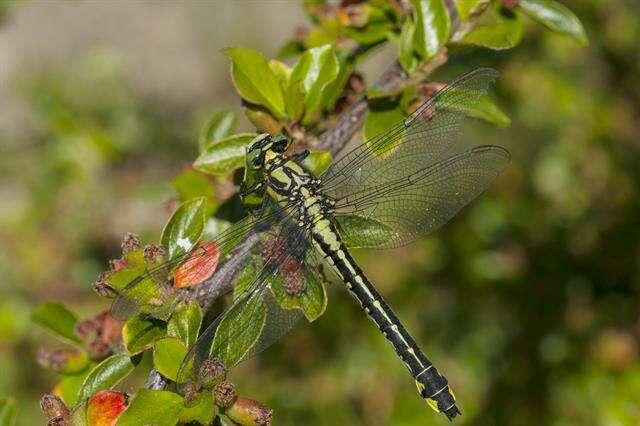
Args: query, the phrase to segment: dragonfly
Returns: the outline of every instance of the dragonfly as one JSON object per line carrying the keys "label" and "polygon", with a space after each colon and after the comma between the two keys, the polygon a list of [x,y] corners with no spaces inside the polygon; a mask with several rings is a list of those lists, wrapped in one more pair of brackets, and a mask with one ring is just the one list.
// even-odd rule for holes
{"label": "dragonfly", "polygon": [[[420,396],[433,409],[451,420],[461,413],[448,381],[419,347],[415,340],[355,261],[350,251],[354,247],[382,248],[391,249],[406,245],[439,228],[484,191],[508,165],[511,154],[501,146],[485,145],[466,150],[458,148],[462,123],[487,94],[499,72],[489,68],[481,68],[467,73],[435,93],[406,118],[338,158],[318,177],[302,163],[309,151],[288,155],[291,142],[286,136],[259,135],[247,146],[244,178],[239,194],[251,213],[211,241],[134,279],[117,296],[111,308],[114,317],[125,318],[140,312],[153,313],[167,300],[174,302],[177,298],[171,282],[171,272],[200,257],[204,259],[212,246],[219,251],[222,258],[242,241],[255,240],[248,265],[236,278],[233,302],[200,335],[185,357],[177,379],[180,384],[197,376],[198,369],[208,359],[221,359],[228,369],[260,352],[288,332],[300,318],[315,319],[325,308],[316,302],[323,299],[322,264],[333,270],[391,346],[414,380]],[[151,278],[155,284],[143,290],[141,284]]]}

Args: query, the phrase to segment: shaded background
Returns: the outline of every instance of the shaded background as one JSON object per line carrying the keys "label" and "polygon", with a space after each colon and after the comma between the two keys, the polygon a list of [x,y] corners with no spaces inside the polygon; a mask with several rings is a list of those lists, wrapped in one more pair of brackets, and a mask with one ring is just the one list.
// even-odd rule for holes
{"label": "shaded background", "polygon": [[[499,143],[513,152],[513,164],[488,192],[443,229],[413,245],[391,252],[361,251],[355,254],[368,274],[453,385],[464,415],[457,424],[498,425],[637,425],[640,421],[640,367],[638,363],[640,260],[640,105],[640,13],[634,1],[564,1],[584,23],[591,43],[586,48],[529,22],[522,45],[505,52],[471,50],[447,63],[435,77],[445,81],[478,65],[495,67],[503,73],[497,89],[498,101],[514,123],[506,130],[476,123],[467,134],[477,143]],[[297,2],[171,3],[133,2],[48,2],[0,3],[0,336],[0,396],[14,395],[19,401],[18,424],[40,424],[44,418],[37,409],[38,398],[55,384],[55,376],[34,364],[37,347],[54,341],[28,322],[31,307],[47,299],[61,300],[85,317],[107,307],[107,301],[96,296],[89,287],[108,259],[119,256],[119,241],[127,231],[140,233],[147,242],[155,241],[169,213],[166,202],[175,196],[169,180],[197,156],[197,131],[213,110],[241,108],[220,49],[229,46],[253,47],[271,58],[305,18]],[[274,424],[357,424],[380,425],[447,424],[416,397],[413,384],[395,355],[340,285],[332,285],[328,312],[313,325],[303,324],[265,353],[238,368],[232,378],[242,393],[275,408]],[[379,52],[363,68],[371,81],[394,58],[392,49]]]}

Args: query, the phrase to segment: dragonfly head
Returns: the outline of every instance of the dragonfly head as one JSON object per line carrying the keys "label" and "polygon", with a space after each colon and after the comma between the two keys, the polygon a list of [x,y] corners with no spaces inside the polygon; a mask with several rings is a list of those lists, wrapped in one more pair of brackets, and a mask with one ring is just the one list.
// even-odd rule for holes
{"label": "dragonfly head", "polygon": [[246,169],[256,171],[261,170],[264,166],[266,161],[275,156],[283,154],[288,149],[289,141],[284,135],[272,136],[268,134],[260,134],[248,145],[246,156]]}
{"label": "dragonfly head", "polygon": [[266,164],[270,161],[278,157],[283,155],[289,146],[289,139],[282,135],[278,136],[272,136],[268,134],[262,134],[254,138],[247,148],[245,160],[245,172],[243,182],[241,188],[241,198],[246,207],[252,210],[261,204],[264,193],[264,169]]}

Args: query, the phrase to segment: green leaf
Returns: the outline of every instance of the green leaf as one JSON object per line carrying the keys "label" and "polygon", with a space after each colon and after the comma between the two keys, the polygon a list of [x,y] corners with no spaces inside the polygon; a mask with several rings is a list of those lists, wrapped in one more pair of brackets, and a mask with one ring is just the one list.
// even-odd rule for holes
{"label": "green leaf", "polygon": [[116,426],[144,426],[148,425],[159,426],[172,426],[176,424],[178,420],[178,416],[183,409],[183,398],[179,395],[170,391],[141,389],[134,397],[127,408],[118,418]]}
{"label": "green leaf", "polygon": [[214,196],[214,190],[211,182],[204,174],[191,170],[186,170],[174,177],[172,181],[172,185],[182,201],[185,201],[197,197],[205,197],[209,200]]}
{"label": "green leaf", "polygon": [[256,128],[257,131],[263,133],[267,133],[275,135],[280,133],[283,125],[277,118],[272,115],[270,111],[260,105],[252,104],[245,104],[244,111],[246,116]]}
{"label": "green leaf", "polygon": [[357,247],[381,245],[387,242],[396,236],[396,232],[388,226],[376,220],[356,215],[345,215],[335,215],[339,228],[345,232],[341,232],[342,239],[348,247]]}
{"label": "green leaf", "polygon": [[496,125],[500,127],[506,127],[510,125],[511,121],[507,115],[498,107],[492,99],[482,94],[478,99],[478,103],[472,108],[467,108],[471,116],[482,119],[488,122]]}
{"label": "green leaf", "polygon": [[200,152],[204,151],[234,131],[237,125],[237,117],[235,113],[231,111],[220,111],[213,116],[202,128],[199,138],[199,144]]}
{"label": "green leaf", "polygon": [[212,392],[202,392],[196,397],[196,401],[189,407],[184,407],[179,415],[179,421],[183,423],[192,422],[197,422],[201,424],[207,425],[212,422],[215,411]]}
{"label": "green leaf", "polygon": [[100,363],[87,375],[79,392],[78,400],[83,400],[88,398],[100,390],[112,388],[133,371],[134,366],[128,355],[122,354],[116,354],[107,358]]}
{"label": "green leaf", "polygon": [[166,335],[166,326],[164,322],[156,319],[140,315],[137,315],[127,320],[123,327],[122,332],[123,342],[128,353],[132,355],[140,352],[152,346],[154,341]]}
{"label": "green leaf", "polygon": [[520,0],[518,6],[529,16],[543,25],[552,30],[570,36],[583,45],[588,45],[588,40],[584,28],[580,21],[573,12],[559,2],[551,0]]}
{"label": "green leaf", "polygon": [[332,45],[327,44],[322,46],[313,48],[306,51],[300,58],[291,72],[290,80],[291,84],[301,81],[306,93],[305,104],[305,112],[303,124],[311,123],[318,119],[322,106],[322,96],[324,88],[338,76],[338,62]]}
{"label": "green leaf", "polygon": [[375,44],[386,39],[389,32],[393,30],[394,24],[388,21],[382,21],[380,22],[373,22],[361,28],[353,27],[348,27],[344,28],[344,34],[358,43],[365,46]]}
{"label": "green leaf", "polygon": [[221,321],[216,332],[210,352],[211,356],[220,359],[227,368],[231,368],[241,361],[246,354],[256,343],[264,327],[266,319],[266,305],[261,297],[254,297],[243,303],[237,303],[232,306]]}
{"label": "green leaf", "polygon": [[69,406],[74,406],[78,401],[78,395],[81,388],[88,375],[93,371],[95,364],[90,364],[90,366],[80,373],[71,375],[63,375],[57,385],[56,388],[65,404]]}
{"label": "green leaf", "polygon": [[119,291],[123,290],[130,282],[139,276],[145,273],[146,271],[144,267],[125,267],[114,272],[109,275],[107,282],[114,290]]}
{"label": "green leaf", "polygon": [[31,320],[44,328],[56,336],[70,343],[76,344],[81,342],[75,332],[75,327],[78,321],[76,316],[63,305],[57,302],[46,302],[37,306],[31,314]]}
{"label": "green leaf", "polygon": [[336,56],[338,60],[338,75],[332,82],[328,83],[323,91],[321,103],[324,109],[331,111],[334,109],[336,103],[343,91],[353,70],[354,66],[353,66],[349,52],[341,49],[336,49]]}
{"label": "green leaf", "polygon": [[0,426],[11,426],[15,424],[16,414],[16,403],[14,398],[0,398]]}
{"label": "green leaf", "polygon": [[270,68],[277,80],[280,86],[283,93],[288,82],[288,80],[291,70],[286,64],[280,61],[271,58],[268,62]]}
{"label": "green leaf", "polygon": [[463,22],[467,22],[469,17],[478,13],[490,3],[490,0],[455,0],[455,6],[459,16]]}
{"label": "green leaf", "polygon": [[236,301],[249,287],[254,281],[256,277],[257,272],[256,265],[256,260],[261,260],[260,255],[254,255],[250,260],[240,271],[237,276],[233,294],[233,300]]}
{"label": "green leaf", "polygon": [[161,244],[165,248],[168,258],[172,259],[188,252],[193,248],[200,238],[203,232],[205,219],[204,212],[206,201],[206,197],[198,197],[187,201],[181,204],[168,221],[162,233],[161,240]]}
{"label": "green leaf", "polygon": [[254,50],[241,48],[229,48],[224,50],[225,54],[232,59],[232,75],[235,87],[240,95],[249,102],[263,106],[270,110],[277,118],[281,119],[285,116],[283,93],[276,77],[273,73],[266,60],[262,54]]}
{"label": "green leaf", "polygon": [[173,337],[180,339],[187,347],[191,347],[196,341],[201,326],[202,318],[202,311],[196,302],[193,301],[180,304],[174,311],[167,325],[167,335]]}
{"label": "green leaf", "polygon": [[303,165],[316,176],[320,176],[330,165],[332,161],[332,156],[331,152],[327,151],[312,151],[303,161]]}
{"label": "green leaf", "polygon": [[[312,322],[324,313],[327,303],[327,296],[325,287],[316,274],[307,268],[303,268],[293,274],[289,271],[291,275],[287,278],[280,274],[273,276],[270,281],[271,290],[279,305],[284,309],[301,309],[308,321]],[[285,289],[284,284],[285,279],[304,279],[304,288],[300,294],[294,295],[288,294]]]}
{"label": "green leaf", "polygon": [[428,59],[434,56],[447,41],[449,36],[450,28],[450,19],[448,11],[443,0],[412,0],[415,12],[415,19],[416,25],[414,39],[414,48],[422,57]]}
{"label": "green leaf", "polygon": [[154,347],[153,358],[154,366],[161,374],[171,380],[176,381],[178,371],[187,352],[187,348],[183,342],[176,338],[170,337],[155,340]]}
{"label": "green leaf", "polygon": [[457,43],[464,44],[469,44],[481,46],[496,50],[508,49],[513,47],[520,43],[523,33],[523,26],[521,21],[518,16],[509,12],[502,12],[494,8],[482,15],[481,22],[468,33]]}
{"label": "green leaf", "polygon": [[287,114],[292,122],[297,122],[301,119],[304,112],[305,96],[306,95],[303,83],[300,81],[293,81],[287,88],[285,94],[285,103]]}
{"label": "green leaf", "polygon": [[414,41],[415,27],[411,19],[407,18],[402,27],[400,37],[398,44],[398,55],[399,61],[405,71],[409,74],[413,73],[416,69],[418,65],[418,59],[414,53]]}
{"label": "green leaf", "polygon": [[[376,136],[385,131],[400,121],[404,119],[406,115],[399,102],[376,102],[375,105],[370,105],[370,110],[365,118],[364,125],[364,137],[367,142],[371,141]],[[386,149],[391,149],[395,147],[389,146],[384,150],[376,147],[376,152],[386,152]],[[397,140],[401,139],[399,136]]]}
{"label": "green leaf", "polygon": [[196,169],[206,173],[223,174],[235,169],[243,166],[246,152],[246,146],[256,137],[256,133],[241,133],[223,139],[200,154],[193,164]]}

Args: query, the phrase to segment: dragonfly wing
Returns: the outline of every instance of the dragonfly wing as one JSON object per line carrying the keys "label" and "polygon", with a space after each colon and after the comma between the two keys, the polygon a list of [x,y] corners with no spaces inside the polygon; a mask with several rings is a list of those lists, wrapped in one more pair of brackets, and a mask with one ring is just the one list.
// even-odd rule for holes
{"label": "dragonfly wing", "polygon": [[357,241],[355,245],[367,247],[392,248],[407,244],[424,235],[435,230],[447,222],[461,209],[485,190],[508,164],[510,156],[506,150],[497,146],[480,146],[413,173],[400,179],[371,188],[366,188],[345,198],[336,207],[346,214],[335,214],[339,224],[345,218],[349,218],[353,215],[378,222],[382,229],[389,231],[386,239],[374,234],[349,235],[358,228],[339,227],[346,241]]}
{"label": "dragonfly wing", "polygon": [[[333,164],[322,176],[323,187],[326,194],[336,201],[336,218],[341,226],[353,218],[345,214],[358,214],[360,224],[372,221],[382,222],[382,227],[368,226],[364,234],[361,227],[340,226],[346,243],[351,246],[389,248],[404,245],[440,226],[487,187],[510,157],[505,150],[495,147],[485,151],[480,148],[456,156],[457,141],[463,120],[488,93],[490,85],[499,76],[496,70],[484,68],[472,71],[440,90],[406,118],[383,133],[355,148]],[[474,170],[453,170],[457,168],[474,168]],[[441,176],[435,181],[435,175]]]}
{"label": "dragonfly wing", "polygon": [[120,291],[112,304],[110,311],[115,318],[124,320],[138,313],[144,313],[157,318],[164,319],[170,314],[175,302],[179,301],[181,295],[173,285],[173,271],[180,265],[187,265],[180,272],[185,276],[199,276],[198,271],[194,268],[211,268],[207,263],[212,260],[217,262],[218,258],[222,258],[234,247],[251,233],[259,233],[266,232],[270,227],[279,222],[286,216],[283,210],[270,205],[262,216],[247,216],[220,234],[212,241],[205,245],[198,245],[191,251],[152,268],[134,278]]}
{"label": "dragonfly wing", "polygon": [[[288,222],[282,225],[278,235],[267,239],[252,260],[261,266],[249,271],[245,277],[243,271],[238,278],[234,303],[211,323],[187,354],[178,375],[178,383],[194,377],[206,359],[219,359],[229,369],[263,350],[279,339],[291,329],[299,319],[308,313],[302,307],[299,298],[309,298],[312,290],[318,291],[318,284],[325,291],[316,274],[315,263],[307,233],[292,223]],[[294,290],[300,290],[299,294],[288,294]]]}

